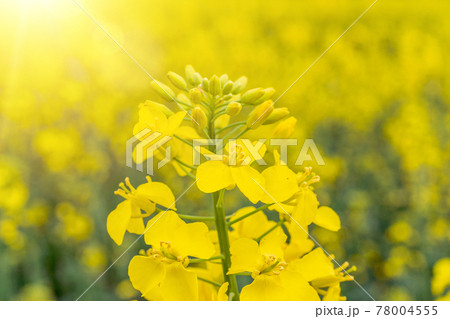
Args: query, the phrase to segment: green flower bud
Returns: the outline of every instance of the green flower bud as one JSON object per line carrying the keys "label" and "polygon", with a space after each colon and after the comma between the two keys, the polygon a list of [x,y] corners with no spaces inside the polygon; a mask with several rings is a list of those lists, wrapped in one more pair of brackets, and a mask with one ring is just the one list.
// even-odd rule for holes
{"label": "green flower bud", "polygon": [[162,111],[166,116],[170,116],[174,114],[168,107],[164,105],[153,101],[148,100],[146,101],[139,106],[142,107],[156,108]]}
{"label": "green flower bud", "polygon": [[229,116],[234,116],[240,113],[241,109],[242,109],[242,105],[240,103],[236,102],[232,102],[227,106],[226,110],[226,114],[231,115]]}
{"label": "green flower bud", "polygon": [[265,94],[265,90],[261,88],[254,88],[256,89],[252,89],[244,93],[241,97],[241,102],[247,104],[256,104],[255,102]]}
{"label": "green flower bud", "polygon": [[214,96],[219,95],[221,92],[221,88],[220,79],[215,75],[213,75],[209,81],[209,93]]}
{"label": "green flower bud", "polygon": [[243,76],[234,82],[231,93],[234,94],[238,94],[244,90],[247,84],[247,77]]}
{"label": "green flower bud", "polygon": [[251,129],[255,129],[262,125],[263,122],[269,117],[273,110],[274,109],[272,100],[268,100],[259,105],[255,107],[249,115],[248,119],[247,120],[247,127]]}
{"label": "green flower bud", "polygon": [[196,71],[193,75],[193,80],[194,84],[192,85],[196,86],[200,85],[202,81],[202,76],[197,72]]}
{"label": "green flower bud", "polygon": [[225,83],[229,80],[229,78],[227,74],[224,74],[220,76],[220,82],[222,87],[223,87]]}
{"label": "green flower bud", "polygon": [[196,106],[192,111],[192,117],[195,122],[193,123],[195,124],[199,127],[197,128],[203,129],[207,126],[208,120],[206,115],[204,111],[198,106]]}
{"label": "green flower bud", "polygon": [[188,83],[194,86],[194,77],[195,69],[191,66],[193,65],[187,65],[185,69],[185,73]]}
{"label": "green flower bud", "polygon": [[267,88],[265,89],[264,90],[264,95],[261,97],[256,101],[255,100],[255,104],[259,104],[267,100],[272,97],[275,92],[275,89],[273,88]]}
{"label": "green flower bud", "polygon": [[184,78],[177,74],[177,73],[170,71],[167,76],[174,86],[181,90],[186,90],[187,88],[187,84]]}
{"label": "green flower bud", "polygon": [[209,81],[206,77],[204,78],[203,78],[201,86],[202,86],[202,88],[205,92],[209,92]]}
{"label": "green flower bud", "polygon": [[279,121],[285,117],[290,114],[288,108],[284,107],[280,108],[277,108],[273,110],[273,111],[263,124],[263,125],[267,125],[275,123]]}
{"label": "green flower bud", "polygon": [[175,99],[175,94],[170,87],[158,81],[155,80],[151,82],[152,89],[153,88],[160,96],[168,101],[173,101],[174,97]]}
{"label": "green flower bud", "polygon": [[196,104],[200,104],[202,99],[202,94],[199,89],[195,88],[194,88],[189,91],[189,97],[191,101],[194,105]]}
{"label": "green flower bud", "polygon": [[222,91],[224,95],[229,94],[231,91],[233,86],[233,82],[232,81],[228,81],[224,84],[222,84],[223,89]]}
{"label": "green flower bud", "polygon": [[231,94],[226,94],[228,95],[224,95],[222,99],[225,101],[229,100],[234,96]]}
{"label": "green flower bud", "polygon": [[276,138],[289,138],[294,132],[295,126],[297,122],[296,118],[292,116],[288,118],[279,123],[275,128],[273,132],[273,137]]}

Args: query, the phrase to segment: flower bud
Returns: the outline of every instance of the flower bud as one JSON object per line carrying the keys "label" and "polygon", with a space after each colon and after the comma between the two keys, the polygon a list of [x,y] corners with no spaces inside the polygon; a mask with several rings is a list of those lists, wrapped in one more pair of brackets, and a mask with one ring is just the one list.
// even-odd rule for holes
{"label": "flower bud", "polygon": [[168,107],[162,104],[148,100],[139,106],[142,107],[156,108],[163,112],[166,116],[170,116],[174,114]]}
{"label": "flower bud", "polygon": [[247,104],[255,104],[255,102],[265,94],[265,90],[261,88],[254,88],[256,89],[252,89],[244,93],[241,97],[241,102]]}
{"label": "flower bud", "polygon": [[292,116],[284,120],[278,124],[275,128],[273,132],[273,137],[276,138],[288,138],[293,134],[297,120],[295,117]]}
{"label": "flower bud", "polygon": [[192,85],[196,86],[200,85],[202,81],[202,79],[201,75],[197,72],[196,71],[193,75],[193,80],[194,84]]}
{"label": "flower bud", "polygon": [[177,74],[177,73],[170,71],[167,76],[168,76],[169,79],[174,86],[181,90],[186,90],[187,88],[187,84],[184,78]]}
{"label": "flower bud", "polygon": [[220,79],[215,75],[213,75],[209,81],[209,93],[214,96],[219,95],[221,92],[221,88]]}
{"label": "flower bud", "polygon": [[219,129],[226,127],[229,123],[230,119],[230,116],[226,114],[219,116],[215,121],[215,126],[218,130]]}
{"label": "flower bud", "polygon": [[202,86],[202,88],[205,92],[209,92],[209,81],[206,77],[204,78],[203,78],[201,86]]}
{"label": "flower bud", "polygon": [[222,99],[224,100],[222,101],[226,101],[230,100],[233,96],[232,94],[226,94],[228,95],[224,95]]}
{"label": "flower bud", "polygon": [[257,100],[254,104],[259,104],[267,100],[272,97],[275,92],[275,89],[273,88],[267,88],[265,89],[264,90],[264,95]]}
{"label": "flower bud", "polygon": [[225,95],[230,93],[232,89],[233,85],[233,82],[232,81],[228,81],[224,84],[222,84],[223,89],[222,90],[223,94]]}
{"label": "flower bud", "polygon": [[195,71],[192,65],[187,65],[185,69],[185,73],[188,83],[194,86],[194,75]]}
{"label": "flower bud", "polygon": [[195,88],[194,88],[189,91],[189,97],[191,101],[194,105],[196,104],[200,104],[202,99],[202,94],[199,89]]}
{"label": "flower bud", "polygon": [[238,94],[243,91],[247,84],[247,79],[244,75],[234,82],[231,93],[234,94]]}
{"label": "flower bud", "polygon": [[255,107],[249,115],[248,119],[247,120],[247,127],[251,129],[255,129],[259,127],[270,115],[274,109],[272,100],[268,100],[259,105]]}
{"label": "flower bud", "polygon": [[152,88],[162,97],[168,101],[173,101],[175,94],[170,87],[158,81],[155,80],[151,82],[151,84]]}
{"label": "flower bud", "polygon": [[236,102],[232,102],[227,106],[226,110],[226,114],[231,115],[229,116],[234,116],[240,113],[241,109],[242,109],[242,105],[240,103]]}
{"label": "flower bud", "polygon": [[220,81],[222,88],[225,84],[229,79],[228,75],[226,74],[224,74],[220,76]]}
{"label": "flower bud", "polygon": [[273,111],[263,124],[263,125],[267,125],[275,123],[279,121],[285,117],[290,114],[288,108],[284,107],[280,108],[277,108],[273,110]]}
{"label": "flower bud", "polygon": [[192,111],[192,116],[193,120],[197,123],[193,123],[196,124],[200,129],[204,129],[207,126],[208,120],[206,115],[204,111],[198,106],[196,106]]}

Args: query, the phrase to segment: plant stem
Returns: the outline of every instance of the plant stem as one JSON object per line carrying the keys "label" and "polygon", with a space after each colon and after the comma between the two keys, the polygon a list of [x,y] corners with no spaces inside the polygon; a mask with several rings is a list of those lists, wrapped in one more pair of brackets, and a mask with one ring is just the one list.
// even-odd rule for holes
{"label": "plant stem", "polygon": [[247,123],[244,121],[240,121],[242,122],[236,122],[229,125],[221,129],[218,129],[216,133],[218,134],[230,128],[237,126],[245,125]]}
{"label": "plant stem", "polygon": [[206,259],[199,259],[197,258],[193,259],[189,259],[189,263],[191,264],[193,263],[197,263],[206,262],[219,259],[223,259],[223,255],[218,255],[220,256],[216,256]]}
{"label": "plant stem", "polygon": [[269,207],[272,204],[265,204],[254,210],[234,220],[228,222],[227,225],[228,227],[234,224],[235,223],[240,221],[256,213]]}
{"label": "plant stem", "polygon": [[215,216],[216,228],[218,236],[220,249],[221,253],[224,257],[222,261],[222,267],[224,279],[225,281],[229,282],[229,287],[228,292],[234,294],[233,299],[238,301],[239,294],[235,275],[231,275],[227,274],[229,269],[231,266],[231,259],[229,239],[228,235],[228,231],[223,204],[223,190],[217,192],[213,193],[213,200],[214,204]]}
{"label": "plant stem", "polygon": [[215,219],[215,217],[211,216],[196,216],[192,215],[178,214],[178,215],[181,219],[197,221],[214,221]]}
{"label": "plant stem", "polygon": [[181,137],[176,134],[173,134],[174,137],[187,144],[187,145],[194,146],[192,145],[194,144],[189,141]]}
{"label": "plant stem", "polygon": [[274,230],[280,226],[284,223],[284,220],[280,220],[280,221],[264,233],[254,240],[258,242],[273,231]]}
{"label": "plant stem", "polygon": [[180,164],[184,166],[193,170],[197,170],[195,169],[197,168],[184,162],[176,157],[173,158],[173,159]]}
{"label": "plant stem", "polygon": [[200,280],[208,283],[218,287],[221,287],[221,284],[207,279],[202,277],[197,276],[198,279]]}

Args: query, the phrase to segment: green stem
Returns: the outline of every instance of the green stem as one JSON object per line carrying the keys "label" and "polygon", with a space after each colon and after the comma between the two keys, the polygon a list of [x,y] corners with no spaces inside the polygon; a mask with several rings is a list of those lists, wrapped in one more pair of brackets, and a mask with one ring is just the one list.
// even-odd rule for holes
{"label": "green stem", "polygon": [[229,125],[223,128],[216,131],[216,134],[219,134],[224,131],[230,128],[237,126],[245,125],[247,123],[244,121],[240,121],[242,122],[236,122]]}
{"label": "green stem", "polygon": [[227,225],[228,227],[256,213],[267,208],[273,204],[266,204],[264,205],[263,205],[253,211],[250,212],[238,218],[228,222]]}
{"label": "green stem", "polygon": [[176,157],[173,158],[173,159],[180,164],[184,166],[193,170],[196,170],[196,167],[193,166],[186,163],[182,161]]}
{"label": "green stem", "polygon": [[218,255],[220,256],[216,256],[206,259],[197,259],[199,258],[193,259],[189,259],[189,263],[191,264],[196,263],[206,262],[219,259],[223,259],[225,257],[222,255]]}
{"label": "green stem", "polygon": [[191,179],[196,180],[196,177],[190,172],[182,165],[180,167],[186,174],[186,175],[190,177]]}
{"label": "green stem", "polygon": [[284,223],[284,220],[280,220],[279,222],[268,230],[257,238],[254,240],[258,242],[273,231],[274,230],[280,226]]}
{"label": "green stem", "polygon": [[221,287],[221,284],[207,279],[202,277],[197,276],[198,279],[205,282],[213,285],[219,287]]}
{"label": "green stem", "polygon": [[187,144],[193,147],[193,143],[192,143],[185,139],[175,134],[173,134],[174,137]]}
{"label": "green stem", "polygon": [[213,221],[216,219],[212,216],[196,216],[192,215],[178,214],[178,216],[182,219],[196,221]]}
{"label": "green stem", "polygon": [[223,204],[223,190],[213,193],[213,200],[214,204],[215,216],[216,228],[218,236],[220,249],[221,253],[224,257],[222,261],[222,267],[224,279],[225,281],[229,282],[228,292],[234,294],[233,296],[234,300],[238,300],[239,296],[238,288],[236,279],[235,275],[229,275],[228,271],[231,266],[231,261],[230,246],[228,234],[228,230]]}
{"label": "green stem", "polygon": [[237,139],[243,135],[248,131],[249,131],[249,128],[247,127],[234,138]]}

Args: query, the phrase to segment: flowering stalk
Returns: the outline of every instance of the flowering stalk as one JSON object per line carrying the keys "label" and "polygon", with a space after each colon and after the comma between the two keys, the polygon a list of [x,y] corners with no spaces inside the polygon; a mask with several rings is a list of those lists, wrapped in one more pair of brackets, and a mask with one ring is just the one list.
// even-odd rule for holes
{"label": "flowering stalk", "polygon": [[[286,108],[274,108],[271,98],[275,90],[271,88],[257,88],[242,92],[248,80],[242,77],[233,82],[226,75],[204,78],[190,66],[186,66],[186,78],[169,71],[169,80],[180,92],[176,94],[172,89],[159,82],[151,84],[164,100],[187,106],[186,109],[174,111],[161,104],[149,100],[140,105],[138,122],[134,128],[134,133],[148,148],[149,140],[155,150],[152,156],[165,161],[170,146],[173,156],[170,161],[178,175],[192,178],[201,192],[212,195],[214,213],[209,216],[183,215],[184,209],[175,207],[175,196],[167,185],[147,179],[147,183],[135,188],[127,178],[116,193],[125,199],[107,217],[107,231],[118,245],[122,244],[125,233],[141,234],[149,248],[141,251],[130,261],[128,272],[133,287],[141,292],[143,299],[152,300],[321,300],[345,300],[340,294],[340,283],[354,278],[348,274],[354,267],[342,272],[348,265],[335,269],[331,260],[320,247],[313,250],[315,243],[308,238],[307,227],[313,223],[331,231],[338,231],[341,227],[339,217],[330,207],[320,206],[312,187],[319,179],[310,168],[304,168],[304,172],[295,173],[282,162],[277,151],[273,150],[274,165],[262,168],[251,167],[265,156],[268,146],[259,140],[239,139],[249,131],[274,124],[273,133],[276,138],[286,138],[292,134],[296,121]],[[236,187],[253,205],[242,208],[229,216],[225,214],[224,193]],[[192,156],[195,146],[194,140],[206,137],[211,143],[199,151],[207,160],[197,165]],[[251,276],[253,280],[239,291],[236,275]],[[268,219],[264,212],[265,208],[279,213],[279,223]],[[146,161],[146,153],[136,151],[136,162]],[[246,112],[247,121],[236,121],[241,112]],[[216,230],[210,230],[205,222],[214,222]],[[221,134],[222,143],[214,145]]]}
{"label": "flowering stalk", "polygon": [[[231,266],[230,244],[229,239],[227,222],[224,207],[224,190],[220,190],[212,194],[214,210],[216,230],[218,235],[220,251],[224,257],[222,260],[222,268],[224,280],[229,283],[228,291],[230,296],[232,294],[232,300],[239,300],[239,292],[235,275],[229,275],[228,272]],[[216,134],[214,122],[214,116],[215,102],[213,97],[210,105],[211,115],[209,123],[209,135],[213,140]],[[214,151],[212,145],[210,151]]]}

